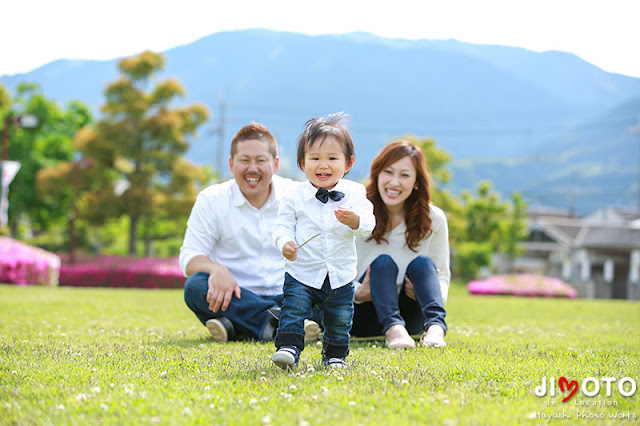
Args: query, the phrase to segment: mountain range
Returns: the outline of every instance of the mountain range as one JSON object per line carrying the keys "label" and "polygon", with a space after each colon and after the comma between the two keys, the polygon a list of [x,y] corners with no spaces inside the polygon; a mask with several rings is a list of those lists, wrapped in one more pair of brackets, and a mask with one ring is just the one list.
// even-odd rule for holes
{"label": "mountain range", "polygon": [[[582,214],[606,204],[633,207],[638,206],[639,136],[633,130],[640,121],[640,79],[606,72],[568,52],[534,52],[521,48],[472,44],[451,40],[406,40],[382,38],[366,33],[315,36],[255,29],[217,33],[164,52],[168,63],[158,78],[176,77],[188,92],[183,102],[201,102],[209,106],[213,117],[193,141],[187,157],[198,163],[207,163],[225,172],[231,135],[247,122],[258,121],[270,128],[280,143],[283,175],[302,176],[295,166],[295,142],[306,119],[343,110],[351,115],[350,127],[356,146],[357,161],[350,176],[353,180],[366,177],[370,161],[386,142],[408,134],[434,138],[438,146],[451,154],[452,181],[446,187],[456,194],[463,189],[473,190],[481,180],[490,180],[505,198],[513,191],[520,191],[530,203],[570,208]],[[118,77],[117,60],[85,61],[61,59],[24,74],[0,77],[0,81],[10,89],[25,81],[39,82],[48,97],[63,102],[77,98],[98,111],[106,85]]]}

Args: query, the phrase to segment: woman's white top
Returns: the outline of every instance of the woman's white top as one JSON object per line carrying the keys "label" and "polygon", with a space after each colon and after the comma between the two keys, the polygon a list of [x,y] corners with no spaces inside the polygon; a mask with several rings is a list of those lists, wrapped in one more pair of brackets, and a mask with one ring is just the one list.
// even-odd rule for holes
{"label": "woman's white top", "polygon": [[[409,263],[417,257],[423,255],[430,257],[438,270],[438,277],[442,293],[443,303],[447,301],[451,275],[450,270],[450,257],[447,219],[443,210],[430,204],[430,211],[432,222],[432,233],[419,243],[415,252],[407,248],[405,236],[406,226],[404,222],[397,226],[386,235],[388,242],[379,244],[374,240],[366,241],[367,238],[356,238],[357,260],[357,280],[361,279],[373,261],[379,256],[383,254],[389,255],[394,261],[398,267],[398,275],[396,281],[399,293],[403,285]],[[356,282],[356,287],[360,283]]]}

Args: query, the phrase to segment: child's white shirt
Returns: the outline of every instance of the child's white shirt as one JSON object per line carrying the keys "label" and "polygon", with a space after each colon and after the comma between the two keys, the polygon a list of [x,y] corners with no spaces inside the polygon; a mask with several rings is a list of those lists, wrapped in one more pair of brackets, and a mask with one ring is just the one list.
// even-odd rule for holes
{"label": "child's white shirt", "polygon": [[[362,184],[342,178],[332,190],[343,192],[346,196],[338,201],[328,200],[325,205],[315,197],[317,190],[309,181],[302,182],[283,197],[280,204],[278,216],[273,232],[273,240],[280,253],[287,242],[294,241],[297,247],[316,234],[321,234],[297,250],[297,259],[293,261],[285,260],[285,269],[293,278],[310,287],[317,289],[321,288],[328,273],[332,290],[348,284],[356,278],[357,257],[355,243],[356,237],[365,237],[371,234],[375,226],[375,218],[373,212],[373,206],[366,196],[366,188]],[[359,217],[359,227],[355,230],[339,222],[335,216],[334,211],[341,206],[354,211]]]}

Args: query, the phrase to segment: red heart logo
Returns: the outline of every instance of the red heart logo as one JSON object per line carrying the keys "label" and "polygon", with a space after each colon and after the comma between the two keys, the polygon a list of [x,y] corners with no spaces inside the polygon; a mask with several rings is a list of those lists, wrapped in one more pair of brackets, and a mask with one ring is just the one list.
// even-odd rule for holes
{"label": "red heart logo", "polygon": [[565,392],[565,387],[566,385],[566,390],[571,390],[571,391],[568,396],[563,399],[562,402],[566,402],[568,400],[577,392],[578,388],[578,384],[576,380],[572,380],[570,383],[566,377],[562,377],[558,379],[558,384],[560,388],[563,393]]}

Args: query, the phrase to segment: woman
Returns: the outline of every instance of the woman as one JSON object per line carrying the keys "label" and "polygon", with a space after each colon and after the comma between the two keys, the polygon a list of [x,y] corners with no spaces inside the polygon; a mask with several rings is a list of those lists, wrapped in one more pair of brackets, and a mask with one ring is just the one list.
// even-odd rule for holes
{"label": "woman", "polygon": [[373,160],[371,167],[370,180],[367,186],[367,196],[373,204],[376,223],[374,231],[367,239],[357,239],[358,271],[361,283],[356,282],[355,305],[352,334],[359,337],[385,335],[387,348],[400,349],[415,347],[415,342],[410,335],[423,332],[419,343],[429,347],[444,347],[446,330],[444,302],[447,297],[450,280],[448,230],[446,217],[443,211],[430,203],[430,180],[423,151],[409,142],[400,140],[387,145]]}

